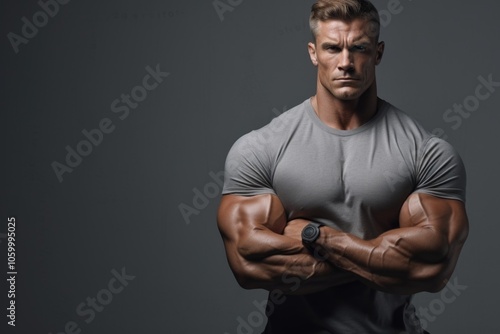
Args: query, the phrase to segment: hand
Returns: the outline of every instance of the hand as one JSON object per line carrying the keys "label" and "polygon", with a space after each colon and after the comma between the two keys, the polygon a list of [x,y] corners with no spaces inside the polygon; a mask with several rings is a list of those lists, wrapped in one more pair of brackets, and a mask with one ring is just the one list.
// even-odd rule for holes
{"label": "hand", "polygon": [[310,221],[303,219],[296,219],[288,222],[284,230],[283,235],[298,240],[302,240],[301,234],[304,227],[310,223]]}

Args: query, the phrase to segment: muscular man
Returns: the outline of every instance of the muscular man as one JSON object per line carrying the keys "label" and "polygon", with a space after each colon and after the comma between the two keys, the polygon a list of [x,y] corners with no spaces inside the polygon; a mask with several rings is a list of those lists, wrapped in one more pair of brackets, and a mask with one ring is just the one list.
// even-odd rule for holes
{"label": "muscular man", "polygon": [[260,288],[269,290],[268,323],[265,332],[274,334],[423,333],[411,302],[411,294],[422,291],[437,292],[445,286],[453,271],[468,233],[468,222],[465,209],[465,172],[460,157],[448,143],[430,134],[406,114],[377,96],[375,68],[381,61],[385,44],[379,41],[379,19],[377,11],[370,2],[362,0],[319,0],[313,5],[310,21],[314,39],[308,46],[310,58],[318,73],[316,95],[274,119],[270,124],[239,139],[228,154],[223,195],[218,214],[218,224],[225,246],[229,264],[239,284],[246,289]]}

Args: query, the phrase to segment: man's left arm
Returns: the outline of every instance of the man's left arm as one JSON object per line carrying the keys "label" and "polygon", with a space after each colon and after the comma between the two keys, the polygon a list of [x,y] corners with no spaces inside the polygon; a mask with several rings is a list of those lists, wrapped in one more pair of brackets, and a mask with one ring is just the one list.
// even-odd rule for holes
{"label": "man's left arm", "polygon": [[385,292],[404,294],[411,294],[422,291],[436,292],[442,289],[448,281],[454,269],[463,245],[468,235],[468,221],[464,203],[458,200],[445,199],[422,193],[412,193],[403,205],[399,217],[400,227],[389,231],[372,240],[363,240],[351,234],[346,233],[327,227],[321,227],[321,235],[316,243],[325,254],[328,261],[337,266],[358,275],[365,283]]}

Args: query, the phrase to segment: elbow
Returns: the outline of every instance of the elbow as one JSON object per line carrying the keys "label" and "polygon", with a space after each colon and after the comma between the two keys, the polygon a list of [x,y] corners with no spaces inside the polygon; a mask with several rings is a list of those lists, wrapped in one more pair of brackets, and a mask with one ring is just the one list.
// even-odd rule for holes
{"label": "elbow", "polygon": [[430,278],[422,280],[421,278],[417,280],[412,279],[406,280],[397,280],[389,282],[377,282],[380,287],[382,291],[404,295],[411,295],[422,292],[437,293],[444,289],[448,281],[445,279],[438,279]]}
{"label": "elbow", "polygon": [[423,292],[436,293],[442,290],[446,285],[448,279],[444,278],[443,275],[437,275],[428,278],[422,282],[422,287],[421,289]]}
{"label": "elbow", "polygon": [[239,265],[230,265],[231,269],[236,280],[239,286],[247,290],[254,289],[254,282],[253,280],[243,266]]}
{"label": "elbow", "polygon": [[[443,248],[440,254],[436,253],[435,262],[426,265],[420,268],[420,273],[416,275],[424,284],[424,291],[432,293],[436,293],[442,291],[447,285],[454,271],[458,254],[455,254],[456,250],[452,245],[446,244],[446,248]],[[463,242],[459,247],[461,248]]]}
{"label": "elbow", "polygon": [[262,278],[258,274],[255,269],[253,265],[245,261],[243,261],[236,264],[231,265],[231,269],[236,280],[239,286],[244,289],[249,290],[263,288],[262,284],[263,282]]}
{"label": "elbow", "polygon": [[447,284],[450,278],[451,274],[448,269],[445,263],[440,263],[442,264],[432,265],[422,269],[416,280],[420,282],[420,288],[418,292],[424,292],[435,293],[440,292]]}
{"label": "elbow", "polygon": [[245,272],[243,273],[235,273],[234,275],[237,282],[240,287],[246,290],[263,289],[268,289],[270,282],[265,279],[261,277],[259,277],[249,272]]}

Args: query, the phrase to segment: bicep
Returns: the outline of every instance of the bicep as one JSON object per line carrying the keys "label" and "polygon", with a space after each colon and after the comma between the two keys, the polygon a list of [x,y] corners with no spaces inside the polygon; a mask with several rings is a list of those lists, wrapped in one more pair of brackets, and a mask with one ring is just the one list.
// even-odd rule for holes
{"label": "bicep", "polygon": [[294,253],[298,250],[296,241],[282,234],[287,223],[286,214],[281,202],[276,195],[267,194],[248,197],[233,195],[227,195],[223,196],[218,213],[218,226],[224,241],[228,254],[235,251],[240,255],[248,259],[257,259],[276,254],[281,254]]}
{"label": "bicep", "polygon": [[219,207],[217,219],[219,229],[227,234],[233,234],[241,229],[246,230],[256,228],[265,228],[281,235],[287,223],[285,211],[280,201],[277,196],[270,194],[250,196],[226,195],[223,196]]}
{"label": "bicep", "polygon": [[400,228],[418,228],[420,237],[415,236],[420,242],[421,252],[418,252],[422,260],[432,261],[447,260],[456,261],[457,255],[466,239],[468,234],[468,221],[464,203],[458,200],[440,198],[430,195],[422,193],[413,193],[408,197],[403,206],[400,213]]}

